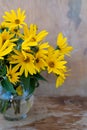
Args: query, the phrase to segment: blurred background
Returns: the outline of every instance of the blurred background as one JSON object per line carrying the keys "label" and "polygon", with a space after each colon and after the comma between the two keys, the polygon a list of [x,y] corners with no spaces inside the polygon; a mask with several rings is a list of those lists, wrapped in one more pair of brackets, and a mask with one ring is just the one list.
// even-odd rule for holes
{"label": "blurred background", "polygon": [[38,26],[39,30],[46,29],[49,33],[46,40],[49,41],[50,44],[54,46],[56,46],[56,39],[59,32],[62,32],[68,39],[69,44],[73,46],[74,47],[74,51],[71,53],[71,57],[67,57],[68,63],[67,65],[70,69],[70,73],[69,71],[70,76],[68,77],[67,78],[64,84],[60,88],[56,89],[55,86],[55,77],[54,79],[53,75],[49,75],[46,73],[42,74],[48,79],[48,82],[44,82],[44,81],[40,83],[40,87],[37,88],[35,92],[35,95],[52,96],[73,96],[77,95],[82,96],[87,96],[87,0],[0,0],[0,22],[3,20],[2,17],[3,16],[5,11],[10,11],[11,9],[15,9],[14,10],[20,7],[21,9],[26,11],[26,21],[29,26],[31,23],[39,25]]}

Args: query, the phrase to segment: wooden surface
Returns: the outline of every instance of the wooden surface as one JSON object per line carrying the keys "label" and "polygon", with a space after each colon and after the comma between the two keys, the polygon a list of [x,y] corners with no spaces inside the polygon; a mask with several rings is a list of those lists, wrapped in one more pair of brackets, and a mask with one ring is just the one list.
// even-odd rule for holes
{"label": "wooden surface", "polygon": [[35,98],[34,105],[30,112],[29,111],[28,118],[20,121],[7,121],[3,119],[1,115],[0,116],[0,130],[87,130],[87,98],[77,97],[48,97],[50,98],[44,97],[37,97],[39,98]]}
{"label": "wooden surface", "polygon": [[70,75],[67,79],[63,86],[57,90],[56,88],[55,90],[55,83],[54,78],[52,75],[48,75],[47,73],[44,74],[45,76],[48,80],[48,82],[44,83],[43,81],[40,88],[38,88],[36,93],[37,95],[54,96],[54,95],[58,96],[69,95],[67,96],[76,95],[87,96],[87,0],[0,0],[0,22],[3,20],[2,17],[3,16],[5,11],[9,11],[12,9],[16,9],[20,7],[20,8],[25,10],[26,12],[26,20],[27,24],[34,23],[38,25],[39,30],[46,29],[49,33],[47,39],[49,42],[51,44],[55,46],[56,42],[56,38],[58,33],[60,32],[64,32],[63,33],[68,39],[69,44],[73,46],[74,48],[74,50],[72,54],[72,57],[67,58],[68,62],[68,66],[71,70]]}

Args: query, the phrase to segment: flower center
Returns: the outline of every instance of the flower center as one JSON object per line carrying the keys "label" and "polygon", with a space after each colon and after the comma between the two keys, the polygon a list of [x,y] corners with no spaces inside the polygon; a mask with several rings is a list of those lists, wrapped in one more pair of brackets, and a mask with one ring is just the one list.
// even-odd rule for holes
{"label": "flower center", "polygon": [[3,43],[7,40],[5,39],[3,39],[2,42]]}
{"label": "flower center", "polygon": [[31,42],[33,42],[37,40],[33,37],[32,36]]}
{"label": "flower center", "polygon": [[18,32],[18,28],[17,30],[15,27],[14,32]]}
{"label": "flower center", "polygon": [[10,74],[7,76],[11,79],[12,79],[12,75]]}
{"label": "flower center", "polygon": [[52,69],[53,68],[55,64],[53,64],[55,63],[51,61],[50,63],[49,61],[49,65]]}
{"label": "flower center", "polygon": [[24,59],[24,62],[29,63],[30,62],[30,58],[28,57]]}
{"label": "flower center", "polygon": [[16,24],[20,24],[20,20],[18,19],[16,19],[15,22]]}
{"label": "flower center", "polygon": [[38,58],[35,60],[37,64],[38,62],[39,64],[39,59]]}

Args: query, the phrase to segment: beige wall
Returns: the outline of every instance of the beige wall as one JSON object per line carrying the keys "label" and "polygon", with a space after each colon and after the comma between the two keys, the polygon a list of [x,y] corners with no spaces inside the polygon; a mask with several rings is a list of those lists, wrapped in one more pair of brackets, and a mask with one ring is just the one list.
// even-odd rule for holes
{"label": "beige wall", "polygon": [[55,89],[55,84],[53,76],[51,74],[50,76],[45,73],[44,75],[47,77],[48,81],[48,83],[46,83],[42,82],[42,83],[38,89],[36,90],[36,94],[43,95],[47,95],[52,96],[52,95],[56,96],[63,95],[76,95],[87,96],[87,0],[0,0],[0,20],[2,20],[2,16],[4,13],[4,11],[8,11],[11,9],[16,9],[19,7],[25,10],[27,15],[26,21],[28,24],[32,23],[36,23],[39,27],[40,31],[41,29],[45,29],[49,31],[49,36],[47,37],[47,41],[48,39],[51,45],[52,43],[55,47],[56,37],[59,32],[63,32],[66,37],[67,35],[69,43],[74,47],[74,50],[71,58],[67,58],[68,62],[68,66],[71,68],[70,77],[69,76],[63,86],[58,89]]}

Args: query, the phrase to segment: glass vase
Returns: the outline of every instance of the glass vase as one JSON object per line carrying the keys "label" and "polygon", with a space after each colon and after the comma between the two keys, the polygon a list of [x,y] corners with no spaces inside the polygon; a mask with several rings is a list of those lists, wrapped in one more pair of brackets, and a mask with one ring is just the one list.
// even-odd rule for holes
{"label": "glass vase", "polygon": [[3,114],[4,118],[11,121],[18,120],[25,118],[28,116],[28,113],[31,108],[33,104],[34,98],[33,94],[31,94],[29,95],[28,91],[25,91],[23,95],[21,96],[15,96],[11,94],[9,93],[11,92],[7,92],[3,91],[3,89],[0,85],[0,112]]}

